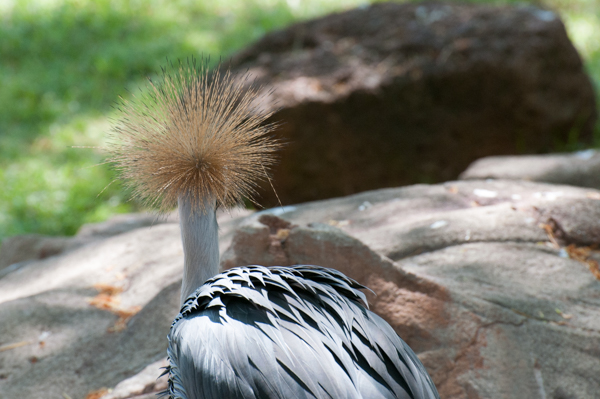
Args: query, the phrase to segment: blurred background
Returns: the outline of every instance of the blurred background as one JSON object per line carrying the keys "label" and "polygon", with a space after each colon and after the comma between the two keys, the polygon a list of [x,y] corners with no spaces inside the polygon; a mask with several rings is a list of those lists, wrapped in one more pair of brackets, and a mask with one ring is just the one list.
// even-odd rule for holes
{"label": "blurred background", "polygon": [[[128,195],[118,183],[108,165],[102,164],[104,155],[101,149],[75,149],[70,146],[103,146],[115,112],[112,108],[119,96],[126,97],[143,84],[143,80],[165,64],[166,60],[211,54],[213,64],[219,55],[226,58],[268,32],[296,22],[373,3],[359,0],[226,0],[214,1],[162,0],[130,1],[124,0],[0,1],[0,240],[13,235],[32,233],[55,235],[73,235],[83,223],[102,221],[115,214],[140,210],[137,204],[128,201]],[[600,3],[596,0],[492,1],[479,0],[473,2],[495,4],[529,3],[556,11],[565,23],[569,37],[581,55],[598,95],[600,82]],[[574,142],[553,150],[558,151],[588,149],[591,144]],[[600,125],[596,125],[591,147],[600,147]]]}

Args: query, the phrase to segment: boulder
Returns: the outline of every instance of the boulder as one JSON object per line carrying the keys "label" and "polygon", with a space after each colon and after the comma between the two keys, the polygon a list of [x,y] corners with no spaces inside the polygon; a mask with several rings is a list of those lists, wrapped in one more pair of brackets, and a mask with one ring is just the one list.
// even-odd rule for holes
{"label": "boulder", "polygon": [[[250,71],[269,94],[266,105],[278,110],[271,120],[281,123],[279,134],[285,144],[273,180],[281,201],[286,204],[347,195],[367,190],[424,182],[439,182],[454,179],[473,161],[484,156],[550,152],[573,138],[582,143],[590,143],[596,114],[595,98],[592,85],[558,15],[551,11],[527,5],[507,6],[426,2],[379,3],[301,23],[269,34],[232,57],[234,71]],[[274,206],[278,203],[270,185],[265,182],[263,202]]]}
{"label": "boulder", "polygon": [[61,237],[32,234],[9,237],[3,240],[0,249],[0,276],[13,271],[30,261],[43,259],[63,253],[80,247],[96,240],[124,233],[141,227],[164,223],[177,221],[177,214],[171,214],[161,217],[151,214],[141,213],[139,214],[126,214],[118,215],[105,222],[87,224],[81,227],[74,237]]}
{"label": "boulder", "polygon": [[[594,190],[521,181],[459,181],[436,185],[422,185],[366,192],[352,196],[268,210],[251,214],[220,214],[222,268],[251,263],[289,265],[300,263],[334,267],[372,288],[375,294],[367,293],[371,308],[387,320],[417,353],[431,374],[443,398],[593,398],[600,390],[600,285],[599,255],[595,248],[600,241],[600,192]],[[170,323],[177,312],[183,259],[177,223],[165,223],[104,238],[63,254],[30,263],[0,278],[0,397],[73,398],[148,399],[164,387],[164,379],[156,380],[162,371]]]}
{"label": "boulder", "polygon": [[224,268],[245,264],[288,264],[306,263],[334,267],[372,288],[377,295],[368,297],[372,309],[386,319],[417,353],[431,374],[442,398],[590,398],[600,392],[600,354],[600,252],[593,250],[600,242],[600,193],[571,187],[504,181],[490,182],[472,181],[374,191],[339,199],[274,210],[283,220],[265,211],[249,217],[235,233],[231,246],[223,257]]}
{"label": "boulder", "polygon": [[460,175],[460,179],[469,180],[491,179],[522,180],[562,184],[600,189],[600,153],[591,149],[574,153],[562,154],[534,155],[522,156],[496,156],[483,158],[474,162]]}
{"label": "boulder", "polygon": [[[48,398],[97,399],[110,388],[114,388],[115,398],[129,397],[164,388],[164,382],[156,381],[161,372],[159,368],[167,348],[166,337],[171,323],[178,312],[183,260],[179,224],[168,222],[141,227],[115,235],[95,234],[96,238],[87,244],[41,260],[32,260],[0,277],[0,394],[0,398]],[[228,245],[231,233],[236,224],[248,211],[233,211],[219,213],[222,245]],[[118,217],[116,222],[105,223],[115,231],[127,230],[113,228],[124,219]],[[87,226],[82,231],[98,230],[98,226]]]}
{"label": "boulder", "polygon": [[84,244],[88,240],[74,240],[69,237],[59,237],[47,236],[36,234],[27,234],[5,238],[0,247],[0,275],[10,272],[29,261],[43,259],[52,256],[57,255],[70,248],[74,248]]}

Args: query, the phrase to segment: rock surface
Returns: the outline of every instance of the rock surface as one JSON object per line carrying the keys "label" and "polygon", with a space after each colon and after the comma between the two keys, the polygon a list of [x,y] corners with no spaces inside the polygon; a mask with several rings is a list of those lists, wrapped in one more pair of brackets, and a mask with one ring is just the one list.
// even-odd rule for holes
{"label": "rock surface", "polygon": [[497,156],[483,158],[474,162],[460,175],[460,179],[469,180],[492,179],[523,180],[562,184],[600,189],[600,153],[594,150],[587,150],[568,154],[531,155],[527,156]]}
{"label": "rock surface", "polygon": [[75,237],[61,237],[33,234],[10,237],[3,240],[0,249],[0,276],[13,271],[30,261],[43,259],[75,249],[97,240],[123,233],[142,227],[156,225],[167,222],[177,222],[177,214],[171,214],[165,217],[160,217],[150,214],[139,213],[141,214],[125,214],[116,216],[105,222],[83,225]]}
{"label": "rock surface", "polygon": [[[123,397],[128,397],[161,387],[156,380],[160,373],[157,365],[154,369],[153,385],[148,383],[148,373],[142,373],[145,367],[164,358],[166,350],[166,337],[173,319],[178,311],[183,259],[179,224],[168,222],[139,228],[111,236],[96,233],[96,238],[85,245],[42,260],[26,262],[0,279],[0,394],[0,398],[61,398],[84,399],[89,392],[101,392],[104,387],[113,387],[123,380],[138,375],[115,392]],[[219,214],[222,245],[228,245],[232,229],[247,210]],[[123,221],[118,218],[103,227],[119,225]],[[103,226],[94,225],[83,230],[97,230]],[[127,229],[110,228],[116,233]],[[88,399],[100,397],[91,395]]]}
{"label": "rock surface", "polygon": [[[240,227],[223,259],[225,267],[253,263],[313,263],[334,267],[370,286],[379,295],[370,298],[373,309],[389,321],[396,330],[417,352],[432,375],[442,398],[591,398],[600,391],[600,289],[599,253],[590,251],[587,246],[600,243],[600,193],[570,187],[506,181],[490,182],[473,181],[383,190],[300,206],[280,216],[299,227],[286,226],[259,215],[250,218]],[[355,239],[331,229],[328,224],[337,226]]]}
{"label": "rock surface", "polygon": [[[368,294],[370,303],[417,352],[431,374],[443,398],[593,398],[600,389],[600,289],[599,255],[588,246],[600,243],[600,191],[528,182],[500,181],[459,181],[433,186],[422,185],[368,192],[348,197],[262,211],[247,217],[220,215],[224,268],[247,263],[275,264],[307,263],[333,267],[370,286],[377,295]],[[55,257],[32,262],[0,279],[0,392],[0,397],[83,398],[90,392],[114,387],[105,399],[150,398],[165,382],[156,380],[166,347],[165,337],[177,309],[182,257],[177,224],[168,223],[111,236]],[[97,294],[98,283],[122,287],[120,309],[141,308],[120,331],[115,328],[120,314],[91,306],[87,300]]]}
{"label": "rock surface", "polygon": [[[454,179],[473,161],[483,156],[551,152],[557,143],[565,143],[574,131],[583,143],[590,141],[596,115],[593,88],[558,16],[550,11],[530,6],[494,6],[470,4],[420,3],[381,3],[298,24],[267,35],[235,56],[232,63],[235,70],[250,71],[267,90],[274,89],[271,99],[280,110],[272,119],[282,123],[279,133],[286,144],[273,180],[282,202],[287,204],[346,195],[366,190],[424,182],[436,182]],[[265,182],[265,203],[278,204],[269,184]]]}

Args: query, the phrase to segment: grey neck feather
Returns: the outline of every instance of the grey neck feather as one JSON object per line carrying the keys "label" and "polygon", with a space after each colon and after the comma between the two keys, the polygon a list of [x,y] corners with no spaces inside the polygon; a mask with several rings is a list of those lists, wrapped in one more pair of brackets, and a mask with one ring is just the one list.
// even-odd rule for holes
{"label": "grey neck feather", "polygon": [[204,210],[196,209],[192,211],[192,203],[188,197],[180,196],[178,200],[178,207],[184,254],[184,268],[181,293],[181,303],[208,279],[219,273],[219,256],[218,227],[216,217],[216,200],[206,200],[204,204]]}

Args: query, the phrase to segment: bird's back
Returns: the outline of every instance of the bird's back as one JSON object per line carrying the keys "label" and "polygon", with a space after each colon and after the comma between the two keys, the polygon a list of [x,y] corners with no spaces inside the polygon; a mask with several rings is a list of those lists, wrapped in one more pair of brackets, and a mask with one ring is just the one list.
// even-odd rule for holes
{"label": "bird's back", "polygon": [[226,398],[439,398],[436,389],[418,358],[385,321],[367,309],[361,285],[334,270],[311,266],[277,267],[248,266],[231,269],[209,280],[187,299],[172,326],[169,336],[169,387],[166,393],[170,398],[205,399]]}

